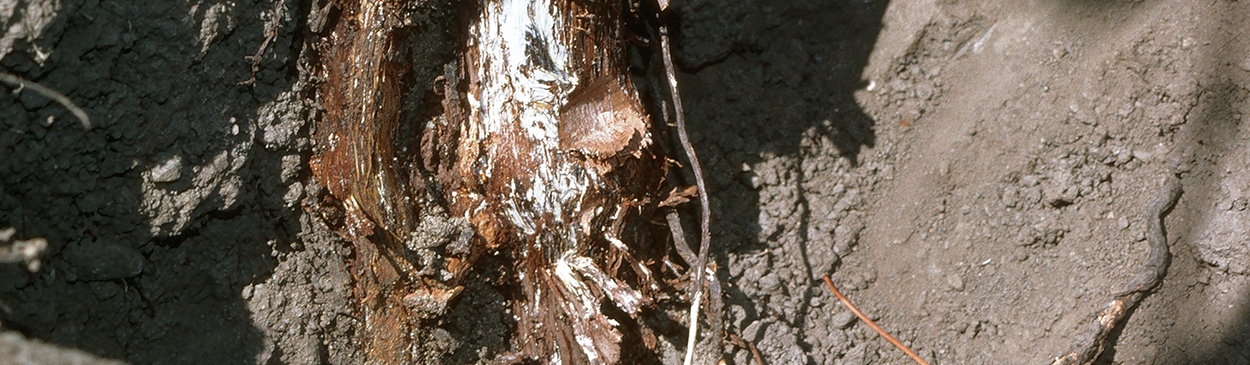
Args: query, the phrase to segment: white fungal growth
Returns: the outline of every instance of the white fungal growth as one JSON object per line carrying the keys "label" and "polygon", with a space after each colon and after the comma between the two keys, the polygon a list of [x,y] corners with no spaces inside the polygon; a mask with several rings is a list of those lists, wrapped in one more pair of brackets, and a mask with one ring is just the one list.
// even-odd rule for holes
{"label": "white fungal growth", "polygon": [[[492,143],[489,148],[513,150],[486,151],[478,158],[486,176],[506,176],[513,179],[507,186],[513,190],[505,194],[517,198],[506,202],[502,208],[506,219],[526,235],[531,235],[542,229],[567,230],[564,217],[580,208],[583,196],[598,183],[597,175],[564,156],[559,149],[559,107],[564,105],[579,81],[570,58],[571,51],[557,36],[564,30],[559,7],[544,1],[504,0],[484,4],[482,19],[472,29],[478,57],[473,67],[479,78],[475,95],[469,95],[472,108],[469,125],[482,128],[471,128],[471,138],[481,141],[511,141],[515,143]],[[511,156],[522,150],[516,146],[529,146],[529,156],[514,156],[521,160],[528,160],[533,170],[522,173],[491,174],[496,167],[490,156]],[[541,227],[535,224],[549,212],[558,227]],[[577,237],[569,233],[556,233],[556,237]],[[563,242],[560,246],[573,247],[572,242]]]}
{"label": "white fungal growth", "polygon": [[[605,228],[603,222],[616,222],[624,213],[622,196],[629,194],[631,205],[643,200],[641,184],[633,183],[630,190],[621,189],[628,174],[607,175],[627,158],[636,165],[650,141],[646,116],[625,76],[611,74],[623,61],[615,60],[617,41],[616,19],[606,19],[601,28],[574,26],[608,4],[569,2],[565,0],[481,0],[482,14],[469,30],[467,120],[460,128],[456,170],[470,181],[464,189],[482,192],[489,205],[464,204],[497,245],[516,238],[516,252],[529,291],[519,305],[532,316],[521,321],[532,324],[532,338],[540,339],[542,355],[558,364],[562,355],[570,362],[613,363],[621,358],[619,324],[599,311],[605,297],[630,315],[637,315],[645,301],[642,294],[600,268],[592,257],[592,243],[599,243],[621,225]],[[629,253],[624,243],[614,238],[607,249],[613,253]],[[583,357],[568,346],[580,347]],[[578,6],[594,6],[589,11]]]}

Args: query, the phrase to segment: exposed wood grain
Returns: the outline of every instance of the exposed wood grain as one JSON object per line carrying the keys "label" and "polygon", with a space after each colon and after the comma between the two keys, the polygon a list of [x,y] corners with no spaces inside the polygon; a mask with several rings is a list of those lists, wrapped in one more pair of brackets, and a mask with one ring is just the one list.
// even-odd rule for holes
{"label": "exposed wood grain", "polygon": [[[355,274],[358,306],[365,322],[362,341],[370,362],[401,363],[412,361],[410,338],[417,317],[439,314],[459,291],[458,280],[475,265],[479,256],[492,251],[511,256],[518,290],[511,301],[517,322],[515,342],[522,358],[562,364],[613,364],[638,356],[638,351],[625,352],[622,346],[654,346],[653,334],[635,322],[659,287],[652,275],[666,249],[650,237],[649,219],[664,196],[660,193],[668,165],[655,136],[662,134],[639,99],[626,68],[624,2],[568,0],[488,0],[466,3],[459,58],[441,78],[442,110],[421,133],[419,160],[412,166],[397,166],[394,135],[398,119],[403,60],[393,59],[402,31],[398,15],[404,2],[356,2],[348,0],[336,4],[343,10],[322,51],[327,82],[318,95],[326,113],[315,134],[319,152],[313,162],[314,176],[343,204],[345,233],[356,244]],[[476,233],[464,253],[447,257],[448,280],[426,278],[404,243],[420,222],[411,187],[400,176],[414,168],[433,175],[448,215],[466,218]]]}
{"label": "exposed wood grain", "polygon": [[350,267],[355,281],[356,315],[363,320],[359,339],[368,363],[380,364],[405,364],[413,362],[410,346],[412,329],[418,317],[403,301],[418,285],[410,275],[417,270],[404,253],[401,240],[412,228],[414,221],[414,207],[393,163],[392,134],[399,115],[400,78],[402,67],[393,58],[399,21],[397,15],[404,5],[402,1],[345,1],[335,3],[342,13],[329,36],[326,48],[321,50],[326,81],[318,92],[318,99],[326,111],[314,133],[318,152],[311,162],[314,178],[342,202],[345,213],[344,234],[354,243],[356,258]]}
{"label": "exposed wood grain", "polygon": [[506,1],[485,1],[467,32],[460,87],[464,98],[447,104],[446,122],[436,139],[447,142],[437,158],[447,165],[439,175],[452,215],[466,215],[490,247],[498,247],[513,254],[521,290],[514,303],[514,315],[518,318],[517,343],[528,358],[572,364],[610,364],[622,360],[621,343],[643,335],[623,332],[618,320],[601,312],[601,304],[609,303],[634,318],[648,301],[652,270],[638,257],[656,257],[657,249],[644,238],[646,221],[658,203],[666,164],[653,137],[657,132],[635,93],[625,68],[625,34],[621,23],[622,1]]}

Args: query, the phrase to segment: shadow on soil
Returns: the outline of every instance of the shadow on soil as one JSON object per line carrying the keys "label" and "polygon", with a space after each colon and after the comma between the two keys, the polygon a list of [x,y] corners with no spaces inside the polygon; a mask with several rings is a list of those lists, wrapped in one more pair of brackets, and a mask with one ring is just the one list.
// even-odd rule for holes
{"label": "shadow on soil", "polygon": [[[720,267],[728,267],[731,257],[763,255],[785,230],[798,232],[799,267],[792,267],[797,282],[785,284],[794,296],[803,296],[792,328],[805,328],[812,293],[822,289],[814,279],[830,269],[814,263],[807,233],[811,214],[828,214],[810,211],[805,190],[795,185],[798,206],[791,215],[775,219],[790,228],[774,229],[761,227],[761,207],[771,203],[760,195],[758,178],[775,185],[777,179],[796,185],[813,177],[803,175],[802,161],[811,154],[812,147],[836,151],[853,166],[859,163],[862,149],[876,144],[875,121],[860,108],[852,93],[868,84],[861,76],[880,33],[887,2],[845,2],[810,4],[798,1],[741,5],[751,9],[749,14],[731,5],[710,5],[692,1],[682,8],[683,33],[677,35],[679,63],[685,66],[679,75],[691,138],[701,161],[712,204],[712,251]],[[726,289],[726,304],[743,307],[747,324],[771,316],[765,303],[757,302],[732,283]],[[753,166],[772,157],[784,157],[796,163],[785,170],[797,171],[800,176],[764,177],[743,170],[745,166]],[[742,278],[728,278],[727,270],[721,270],[722,281],[757,281],[764,273],[747,269]],[[727,39],[732,40],[723,53],[698,47]],[[697,226],[689,225],[694,218],[686,218],[687,232],[697,232]],[[688,167],[687,159],[678,150],[672,154]],[[694,184],[687,170],[684,184]],[[799,337],[800,347],[811,343]],[[692,209],[685,217],[698,217]]]}
{"label": "shadow on soil", "polygon": [[[1192,164],[1193,194],[1186,192],[1195,212],[1189,222],[1194,225],[1212,220],[1214,201],[1223,199],[1221,186],[1227,178],[1222,170],[1229,166],[1244,166],[1244,162],[1230,161],[1223,156],[1245,142],[1237,140],[1238,131],[1244,131],[1237,116],[1250,95],[1245,88],[1246,76],[1235,66],[1244,61],[1245,41],[1235,42],[1240,33],[1238,26],[1228,26],[1217,21],[1208,21],[1209,33],[1213,35],[1212,42],[1222,46],[1213,49],[1213,53],[1199,56],[1202,69],[1199,84],[1201,89],[1195,109],[1187,117],[1187,125],[1177,135],[1179,148],[1183,148],[1185,161]],[[1227,294],[1237,296],[1230,303],[1238,303],[1235,313],[1225,318],[1194,318],[1203,312],[1210,313],[1215,304],[1209,300],[1214,294],[1209,289],[1205,292],[1199,291],[1191,294],[1190,302],[1196,301],[1209,307],[1203,311],[1184,310],[1190,306],[1178,307],[1177,329],[1168,332],[1169,342],[1183,343],[1180,353],[1163,353],[1156,363],[1250,364],[1250,307],[1244,304],[1250,297],[1250,291]],[[1245,13],[1244,7],[1223,3],[1225,19],[1244,19]],[[1186,235],[1177,241],[1187,245],[1212,244],[1196,241],[1202,238]],[[1196,343],[1191,339],[1178,338],[1184,333],[1203,333],[1199,337],[1211,343]],[[1186,348],[1206,350],[1198,353],[1184,353]],[[1200,263],[1200,270],[1220,270]],[[1223,227],[1223,229],[1241,230],[1245,227]],[[1231,276],[1224,274],[1224,280],[1233,280]],[[1218,328],[1218,334],[1206,333]]]}
{"label": "shadow on soil", "polygon": [[[1210,244],[1201,242],[1203,233],[1194,230],[1215,218],[1214,202],[1223,199],[1221,185],[1225,184],[1224,167],[1241,165],[1223,157],[1242,143],[1236,139],[1241,128],[1237,117],[1240,107],[1248,98],[1241,72],[1235,65],[1243,61],[1244,54],[1234,51],[1241,42],[1234,42],[1240,32],[1230,31],[1217,21],[1207,21],[1207,33],[1214,35],[1210,42],[1222,45],[1209,54],[1197,55],[1200,91],[1193,110],[1186,117],[1186,124],[1174,134],[1175,149],[1182,162],[1182,179],[1186,189],[1181,199],[1184,210],[1178,208],[1168,222],[1183,222],[1184,226],[1168,227],[1177,234],[1169,235],[1173,258],[1162,286],[1143,300],[1143,305],[1163,305],[1167,318],[1149,318],[1144,322],[1157,328],[1158,336],[1152,345],[1160,350],[1149,363],[1162,364],[1250,364],[1250,306],[1238,305],[1234,315],[1207,318],[1201,316],[1221,312],[1212,301],[1212,288],[1201,289],[1207,284],[1184,285],[1167,283],[1195,283],[1204,271],[1221,270],[1200,261],[1197,245]],[[1116,345],[1124,328],[1123,324],[1112,333],[1106,349],[1096,364],[1114,364]],[[1250,296],[1248,292],[1227,294],[1237,296],[1231,303],[1245,303]],[[1234,14],[1242,10],[1230,5],[1225,13]],[[1147,314],[1134,307],[1129,316]],[[1079,5],[1095,8],[1103,7],[1077,1]],[[1233,280],[1226,273],[1223,280]]]}
{"label": "shadow on soil", "polygon": [[[1177,133],[1177,145],[1190,169],[1183,177],[1192,181],[1183,199],[1190,199],[1191,215],[1187,220],[1193,227],[1215,219],[1214,202],[1224,199],[1222,185],[1227,184],[1226,166],[1244,166],[1244,162],[1230,161],[1224,156],[1245,142],[1237,140],[1242,122],[1238,116],[1243,105],[1250,97],[1245,87],[1246,78],[1236,66],[1244,60],[1245,41],[1235,42],[1241,27],[1229,27],[1211,20],[1208,24],[1213,43],[1222,45],[1209,54],[1197,56],[1202,69],[1199,84],[1201,90],[1195,107],[1186,118],[1186,126]],[[1198,318],[1204,313],[1224,313],[1212,299],[1221,295],[1208,289],[1191,292],[1187,303],[1177,303],[1176,325],[1164,335],[1168,343],[1179,344],[1180,351],[1160,353],[1155,363],[1234,364],[1250,364],[1250,307],[1244,304],[1250,297],[1250,291],[1232,293],[1237,299],[1216,301],[1236,303],[1235,314],[1220,318]],[[1171,247],[1175,254],[1178,250],[1176,243],[1190,246],[1192,260],[1197,261],[1197,245],[1211,245],[1187,230]],[[1245,11],[1236,6],[1224,4],[1227,8],[1222,10],[1227,18],[1243,19]],[[1199,262],[1199,270],[1221,270]],[[1241,230],[1245,227],[1221,227],[1216,229]],[[1225,274],[1223,280],[1234,280],[1232,275]],[[1193,309],[1194,302],[1205,308]],[[1197,353],[1189,353],[1184,349],[1194,349]],[[1237,253],[1229,253],[1235,261]]]}
{"label": "shadow on soil", "polygon": [[[292,88],[296,75],[294,70],[293,24],[302,24],[307,10],[294,3],[184,3],[140,4],[67,0],[56,13],[51,30],[38,42],[52,51],[50,59],[41,65],[20,49],[4,58],[2,69],[66,94],[90,114],[96,127],[85,131],[62,106],[29,91],[0,94],[0,227],[16,227],[18,238],[46,237],[50,245],[41,271],[32,274],[13,266],[0,267],[0,301],[4,303],[3,326],[35,339],[135,363],[250,363],[269,350],[241,293],[246,285],[271,275],[278,262],[274,255],[291,251],[299,225],[295,208],[281,208],[287,185],[277,177],[284,174],[282,156],[298,152],[295,141],[278,142],[268,148],[261,108]],[[252,75],[251,63],[242,57],[254,53],[264,39],[264,20],[279,8],[292,15],[277,28],[279,37],[270,47],[255,86],[238,85]],[[172,222],[153,228],[151,212],[163,204]],[[158,166],[173,166],[159,183],[148,182]],[[216,31],[217,42],[195,38]],[[190,213],[184,223],[176,222],[181,213]]]}

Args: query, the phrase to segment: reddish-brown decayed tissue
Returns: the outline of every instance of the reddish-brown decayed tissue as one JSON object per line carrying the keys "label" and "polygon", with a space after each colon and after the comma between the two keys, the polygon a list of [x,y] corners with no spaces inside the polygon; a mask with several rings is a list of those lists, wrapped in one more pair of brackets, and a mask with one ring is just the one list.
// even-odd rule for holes
{"label": "reddish-brown decayed tissue", "polygon": [[[488,110],[504,76],[484,74],[500,59],[478,33],[494,25],[488,13],[514,3],[485,0],[476,7],[468,7],[457,71],[446,76],[440,115],[421,133],[419,162],[397,158],[394,150],[403,63],[395,58],[404,2],[339,1],[340,18],[320,49],[326,80],[317,95],[326,112],[316,127],[317,156],[311,161],[315,180],[326,187],[345,212],[341,232],[355,243],[356,259],[352,266],[358,314],[363,317],[362,349],[370,363],[411,363],[411,331],[421,317],[436,314],[461,290],[459,281],[485,251],[502,252],[512,258],[512,305],[517,324],[514,346],[522,357],[547,362],[557,357],[565,364],[624,362],[636,355],[621,348],[656,341],[643,325],[621,326],[621,320],[635,321],[659,286],[653,276],[666,249],[650,236],[649,217],[658,206],[667,165],[658,136],[663,136],[637,96],[625,66],[624,3],[562,0],[533,2],[532,9],[551,10],[563,32],[548,39],[535,30],[521,72],[556,74],[549,86],[559,104],[519,104],[516,119],[497,119],[498,111]],[[467,218],[476,233],[467,253],[446,258],[451,280],[421,278],[403,243],[420,219],[406,171],[419,171],[437,181],[448,215]],[[525,114],[548,111],[557,126],[545,134],[537,132]],[[569,48],[567,58],[546,53],[547,42],[561,42]],[[625,315],[601,313],[601,304],[618,307]]]}

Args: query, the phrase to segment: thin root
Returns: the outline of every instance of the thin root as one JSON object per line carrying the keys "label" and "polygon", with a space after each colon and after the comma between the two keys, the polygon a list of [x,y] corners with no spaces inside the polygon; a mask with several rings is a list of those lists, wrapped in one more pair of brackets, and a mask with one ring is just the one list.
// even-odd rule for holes
{"label": "thin root", "polygon": [[693,263],[697,261],[697,257],[690,248],[685,239],[684,233],[678,213],[675,210],[667,212],[666,216],[667,222],[671,232],[674,241],[674,245],[679,256],[688,263]]}
{"label": "thin root", "polygon": [[697,338],[698,328],[698,315],[704,284],[704,274],[710,238],[710,212],[709,203],[700,165],[696,154],[690,142],[685,126],[681,101],[671,55],[667,26],[660,26],[661,48],[669,86],[672,95],[674,110],[674,117],[680,141],[690,163],[695,176],[696,184],[698,188],[701,212],[701,233],[700,248],[696,262],[694,266],[696,272],[694,300],[690,312],[690,330],[684,363],[688,365],[692,362],[694,347]]}
{"label": "thin root", "polygon": [[1175,205],[1183,192],[1181,182],[1175,174],[1169,174],[1165,179],[1163,188],[1149,207],[1148,213],[1150,217],[1148,232],[1150,251],[1146,262],[1123,291],[1113,294],[1113,298],[1083,326],[1082,330],[1075,335],[1075,340],[1067,352],[1053,359],[1051,365],[1088,365],[1094,363],[1111,341],[1110,335],[1118,326],[1122,325],[1131,309],[1139,304],[1141,300],[1160,284],[1171,259],[1163,220]]}
{"label": "thin root", "polygon": [[834,286],[828,275],[824,275],[824,280],[829,288],[841,302],[845,305],[857,316],[883,337],[905,353],[920,365],[930,365],[922,359],[915,353],[892,336],[886,332],[860,311],[842,294]]}
{"label": "thin root", "polygon": [[66,96],[42,85],[8,73],[4,73],[0,72],[0,81],[12,85],[20,90],[28,88],[57,102],[70,111],[82,124],[85,129],[91,129],[91,124],[90,119],[86,112],[75,104]]}
{"label": "thin root", "polygon": [[743,339],[735,333],[729,333],[728,338],[729,342],[739,347],[748,349],[751,353],[757,365],[765,365],[765,363],[762,356],[754,344]]}
{"label": "thin root", "polygon": [[[239,85],[251,85],[255,83],[256,79],[256,75],[259,71],[261,62],[266,51],[269,46],[277,37],[277,29],[279,25],[280,18],[281,4],[276,2],[273,10],[271,19],[265,23],[265,38],[255,54],[243,57],[250,62],[251,74],[249,78],[240,82]],[[327,9],[330,7],[327,4]]]}

